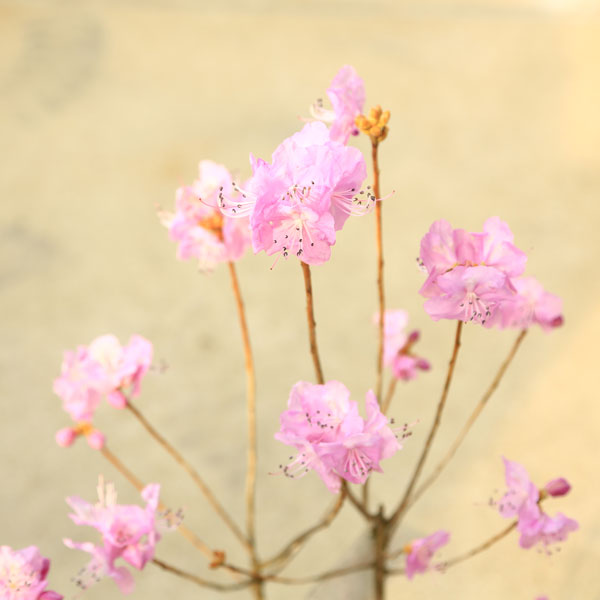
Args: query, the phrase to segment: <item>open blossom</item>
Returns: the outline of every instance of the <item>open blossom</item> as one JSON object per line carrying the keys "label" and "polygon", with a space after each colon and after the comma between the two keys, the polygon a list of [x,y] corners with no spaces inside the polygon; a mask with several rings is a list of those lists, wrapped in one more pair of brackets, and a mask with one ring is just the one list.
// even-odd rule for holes
{"label": "open blossom", "polygon": [[92,426],[92,421],[96,410],[104,396],[115,408],[123,408],[126,404],[126,393],[134,397],[139,394],[141,380],[150,367],[152,356],[152,343],[138,335],[133,335],[127,345],[122,347],[114,335],[104,335],[97,338],[87,347],[81,346],[74,352],[66,351],[60,375],[54,382],[54,392],[63,400],[63,407],[77,425],[61,429],[56,435],[56,442],[62,446],[70,446],[79,435],[84,435],[91,447],[98,449],[104,445],[104,435]]}
{"label": "open blossom", "polygon": [[359,189],[366,176],[366,164],[360,151],[330,139],[328,131],[322,122],[307,123],[302,130],[282,142],[273,154],[271,163],[251,157],[253,176],[247,183],[240,199],[230,199],[224,191],[220,198],[221,211],[233,217],[249,215],[254,253],[264,251],[269,255],[296,256],[306,264],[322,264],[328,260],[336,238],[336,232],[342,228],[348,216],[364,214],[373,207],[375,199],[369,191],[365,192]]}
{"label": "open blossom", "polygon": [[63,596],[53,591],[45,590],[47,583],[47,576],[50,565],[50,560],[42,556],[36,546],[30,546],[17,551],[8,546],[0,546],[0,600],[62,600]]}
{"label": "open blossom", "polygon": [[412,579],[415,573],[423,573],[429,569],[432,558],[437,550],[448,543],[450,536],[448,532],[440,530],[424,538],[420,538],[413,541],[405,547],[406,559],[406,565],[405,572],[408,579]]}
{"label": "open blossom", "polygon": [[238,194],[234,189],[231,175],[225,167],[211,161],[205,160],[199,163],[199,178],[190,186],[184,186],[177,189],[175,213],[161,212],[160,216],[163,223],[169,230],[171,239],[178,242],[177,256],[180,260],[197,259],[201,270],[212,271],[218,263],[239,260],[250,244],[250,235],[249,224],[246,218],[234,219],[224,216],[219,209],[218,197],[220,193],[224,193],[234,201]]}
{"label": "open blossom", "polygon": [[[296,447],[298,453],[289,465],[282,467],[284,473],[290,477],[301,477],[313,468],[332,492],[338,493],[342,479],[355,483],[364,483],[372,470],[381,471],[380,461],[393,455],[401,447],[394,432],[389,426],[388,420],[381,412],[374,394],[368,391],[366,398],[366,420],[359,415],[357,403],[350,400],[350,391],[339,381],[330,381],[322,385],[315,385],[308,382],[299,382],[291,389],[287,410],[280,415],[281,428],[274,438],[284,443]],[[408,435],[404,427],[404,436]]]}
{"label": "open blossom", "polygon": [[330,131],[331,139],[346,144],[350,135],[358,135],[359,131],[355,124],[355,118],[362,113],[365,100],[365,94],[364,83],[352,66],[346,64],[338,72],[332,81],[330,86],[327,90],[327,95],[333,108],[332,110],[325,109],[320,99],[311,107],[312,116],[319,120],[331,124]]}
{"label": "open blossom", "polygon": [[520,545],[524,548],[530,548],[538,543],[545,547],[566,539],[569,533],[578,529],[578,523],[559,512],[555,517],[551,517],[542,511],[539,504],[540,499],[548,495],[553,496],[563,496],[570,490],[570,484],[563,478],[553,479],[540,491],[530,479],[524,467],[516,462],[503,459],[505,464],[505,476],[508,489],[498,504],[500,514],[506,518],[518,517],[517,529],[520,533]]}
{"label": "open blossom", "polygon": [[104,485],[101,477],[98,487],[99,503],[91,504],[78,497],[67,497],[67,502],[74,512],[68,516],[78,525],[86,525],[97,529],[103,538],[101,544],[94,544],[90,542],[76,542],[70,539],[63,539],[64,543],[70,548],[82,550],[92,555],[92,559],[77,581],[78,585],[85,589],[101,578],[107,576],[115,580],[121,591],[126,594],[132,592],[134,585],[133,577],[125,566],[115,566],[115,561],[120,558],[140,571],[153,558],[155,545],[161,537],[160,532],[166,528],[156,515],[160,486],[156,484],[149,484],[141,492],[142,498],[147,502],[145,507],[134,505],[118,505],[116,499],[116,493],[112,484]]}
{"label": "open blossom", "polygon": [[[412,347],[418,341],[420,334],[416,329],[407,335],[405,330],[408,323],[408,314],[403,310],[386,310],[384,314],[384,365],[390,366],[395,377],[406,381],[416,378],[418,370],[430,370],[430,362],[412,353]],[[379,312],[373,316],[373,324],[379,325]]]}

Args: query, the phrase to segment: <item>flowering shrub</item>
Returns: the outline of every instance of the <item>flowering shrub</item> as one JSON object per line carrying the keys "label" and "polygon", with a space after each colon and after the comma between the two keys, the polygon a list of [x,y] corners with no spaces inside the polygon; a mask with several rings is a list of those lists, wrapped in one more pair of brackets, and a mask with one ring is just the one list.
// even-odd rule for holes
{"label": "flowering shrub", "polygon": [[[68,547],[89,553],[92,559],[75,580],[83,589],[107,576],[126,594],[133,590],[133,576],[125,564],[142,571],[150,563],[200,586],[223,591],[247,589],[255,599],[267,598],[269,584],[305,583],[330,579],[363,570],[373,571],[373,599],[384,599],[387,577],[443,571],[481,552],[516,529],[522,549],[539,546],[547,552],[578,528],[577,522],[561,513],[551,516],[546,512],[546,501],[568,494],[571,485],[561,476],[538,489],[520,464],[505,459],[507,491],[496,504],[500,515],[511,522],[504,530],[467,552],[441,561],[437,552],[450,544],[450,532],[442,530],[410,540],[400,527],[406,515],[447,465],[493,394],[531,326],[538,325],[547,332],[563,324],[561,299],[545,291],[535,279],[523,276],[527,255],[516,246],[509,225],[494,215],[486,220],[480,232],[466,232],[438,219],[422,237],[419,259],[425,278],[419,293],[425,297],[424,309],[434,322],[444,318],[456,321],[454,345],[433,422],[424,435],[425,442],[405,488],[393,505],[374,508],[367,492],[372,471],[382,472],[412,433],[410,424],[399,425],[387,416],[399,380],[408,386],[418,373],[431,370],[429,361],[414,351],[421,332],[408,330],[407,311],[385,309],[381,213],[387,199],[380,194],[379,145],[388,137],[390,113],[377,106],[364,115],[365,84],[351,66],[343,66],[327,91],[332,110],[319,101],[311,108],[313,119],[276,148],[269,163],[250,154],[251,177],[241,184],[235,183],[228,169],[207,159],[200,162],[198,179],[176,191],[175,212],[160,211],[159,216],[177,247],[177,258],[196,261],[202,271],[210,271],[227,262],[241,328],[247,387],[248,445],[245,493],[246,521],[244,530],[230,515],[195,468],[158,432],[134,403],[152,361],[152,343],[137,334],[123,347],[113,335],[104,335],[66,355],[53,388],[74,424],[56,433],[57,444],[67,448],[82,434],[141,494],[146,506],[118,505],[113,485],[98,485],[99,502],[93,505],[77,497],[67,497],[73,523],[97,529],[101,542],[63,540]],[[287,542],[279,554],[259,560],[254,519],[257,459],[255,373],[248,326],[235,264],[251,245],[254,252],[286,259],[299,260],[305,285],[310,355],[315,369],[315,380],[292,382],[286,409],[281,397],[280,429],[274,437],[295,452],[278,471],[296,480],[315,471],[336,499],[322,520]],[[377,384],[366,393],[364,417],[343,382],[324,378],[317,339],[311,269],[331,260],[331,249],[349,217],[373,214],[376,225],[378,309],[374,317],[378,337]],[[182,523],[181,516],[159,503],[159,484],[145,484],[107,447],[106,436],[93,425],[95,412],[103,407],[104,398],[113,408],[128,410],[189,475],[249,556],[247,566],[232,563],[224,550],[210,547]],[[520,329],[507,359],[449,449],[425,480],[422,475],[441,422],[459,354],[464,325]],[[347,503],[359,512],[372,533],[371,560],[301,579],[282,576],[281,572],[308,539],[327,527]],[[49,563],[33,546],[18,552],[2,545],[0,556],[0,600],[59,600],[58,593],[44,591]],[[156,546],[167,529],[176,530],[207,557],[210,567],[231,575],[229,585],[202,578],[155,556]],[[370,138],[374,180],[366,187],[367,165],[361,152],[347,143],[360,132]],[[390,367],[389,385],[384,395],[384,367]],[[402,568],[392,568],[396,558],[402,557]],[[404,536],[404,545],[394,548]]]}

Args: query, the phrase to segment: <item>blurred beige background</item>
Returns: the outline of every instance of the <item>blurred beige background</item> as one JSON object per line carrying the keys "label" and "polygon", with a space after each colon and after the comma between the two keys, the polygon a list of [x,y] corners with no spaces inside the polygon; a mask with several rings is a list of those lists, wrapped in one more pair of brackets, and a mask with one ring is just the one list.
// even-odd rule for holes
{"label": "blurred beige background", "polygon": [[[444,527],[453,533],[443,558],[466,550],[505,525],[485,502],[503,483],[501,454],[524,463],[539,484],[562,474],[573,483],[573,492],[550,506],[579,520],[581,527],[553,557],[519,549],[515,536],[445,574],[390,582],[390,597],[531,600],[541,594],[553,600],[600,599],[600,523],[598,493],[598,409],[600,122],[600,20],[597,3],[562,0],[330,0],[194,2],[190,0],[22,2],[0,1],[0,224],[1,414],[0,543],[18,548],[35,543],[53,560],[49,586],[72,598],[76,591],[70,580],[88,556],[62,547],[61,538],[92,539],[93,533],[70,523],[63,497],[75,494],[93,500],[98,472],[115,481],[124,502],[138,501],[127,482],[82,441],[67,451],[55,446],[53,434],[68,421],[51,389],[64,351],[111,331],[124,341],[135,331],[154,341],[157,365],[164,360],[170,368],[147,376],[138,405],[194,463],[242,522],[245,422],[243,365],[236,316],[225,268],[208,277],[197,273],[193,264],[175,262],[175,248],[156,219],[155,206],[172,207],[175,187],[195,178],[197,161],[209,157],[247,176],[249,151],[267,159],[280,140],[294,132],[341,65],[352,63],[365,80],[369,105],[379,103],[392,111],[391,133],[381,150],[382,191],[396,193],[384,203],[387,296],[390,307],[406,307],[423,336],[418,350],[432,361],[433,371],[400,390],[391,414],[402,420],[422,420],[404,451],[385,463],[386,475],[374,477],[374,492],[388,502],[399,495],[428,428],[451,347],[454,325],[429,321],[417,292],[423,276],[414,266],[420,239],[433,220],[443,217],[469,230],[479,230],[486,217],[497,214],[509,223],[529,259],[527,272],[565,300],[565,327],[548,335],[535,329],[471,436],[430,494],[412,512],[396,544]],[[290,452],[272,438],[292,383],[313,377],[307,345],[301,272],[293,259],[270,270],[271,258],[247,255],[239,264],[258,370],[260,455],[258,504],[260,553],[267,557],[319,515],[331,497],[314,473],[299,482],[269,475]],[[317,322],[326,378],[343,380],[359,401],[374,383],[375,333],[369,323],[376,304],[373,217],[349,221],[333,252],[333,262],[314,270]],[[227,549],[233,561],[244,557],[194,488],[128,415],[107,408],[98,417],[112,447],[145,481],[161,481],[165,502],[185,508],[187,525],[214,547]],[[512,343],[515,334],[467,327],[454,385],[432,459],[439,457],[481,394]],[[364,526],[348,506],[331,529],[317,537],[291,565],[288,574],[315,573],[347,561],[364,538]],[[219,597],[149,566],[138,578],[132,599]],[[173,533],[158,546],[157,555],[207,576],[206,560]],[[366,598],[361,575],[352,582],[354,592],[317,590],[312,598]],[[269,599],[308,598],[310,588],[270,586]],[[85,593],[88,600],[119,597],[113,582],[106,581]]]}

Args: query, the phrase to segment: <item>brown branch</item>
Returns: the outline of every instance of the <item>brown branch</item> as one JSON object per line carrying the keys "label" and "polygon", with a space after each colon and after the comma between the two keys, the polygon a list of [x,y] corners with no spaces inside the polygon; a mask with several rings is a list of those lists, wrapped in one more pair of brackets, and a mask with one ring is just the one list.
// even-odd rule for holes
{"label": "brown branch", "polygon": [[239,528],[216,498],[210,489],[197,472],[169,442],[153,427],[135,405],[128,399],[127,407],[147,431],[172,457],[185,470],[201,491],[214,510],[229,527],[234,534],[247,549],[250,549],[249,542]]}
{"label": "brown branch", "polygon": [[[140,492],[145,485],[130,471],[125,466],[105,445],[100,451],[103,456]],[[213,551],[190,530],[180,524],[177,528],[178,532],[203,553],[211,559],[213,556]],[[168,509],[161,501],[158,506],[161,511]]]}
{"label": "brown branch", "polygon": [[510,350],[508,355],[500,367],[495,377],[466,422],[456,439],[445,456],[438,464],[429,476],[417,490],[410,501],[409,506],[413,504],[435,480],[450,461],[464,440],[469,431],[498,386],[508,367],[511,363],[527,332],[525,328],[519,334]]}
{"label": "brown branch", "polygon": [[463,322],[459,320],[457,325],[453,349],[444,386],[437,409],[434,421],[422,452],[408,486],[400,503],[390,519],[391,531],[393,531],[408,504],[411,495],[420,475],[432,445],[432,443],[440,424],[443,411],[450,387],[459,350],[461,343],[461,335]]}
{"label": "brown branch", "polygon": [[236,302],[243,342],[245,362],[247,398],[248,442],[246,484],[245,488],[246,510],[246,525],[248,540],[254,557],[255,551],[255,505],[257,450],[256,429],[256,409],[255,376],[254,365],[247,323],[245,314],[244,305],[234,264],[230,262],[228,263],[232,286]]}
{"label": "brown branch", "polygon": [[275,565],[278,570],[280,570],[289,563],[291,559],[313,535],[326,528],[331,524],[340,511],[344,503],[346,496],[346,489],[343,488],[338,498],[332,507],[328,510],[320,521],[296,537],[289,543],[276,555],[272,558],[261,563],[261,568]]}
{"label": "brown branch", "polygon": [[[468,559],[486,550],[505,537],[514,529],[516,528],[517,523],[516,521],[481,544],[468,551],[441,564],[442,570],[455,565]],[[404,574],[406,569],[400,568],[398,569],[389,569],[385,572],[390,575]],[[390,558],[400,555],[404,551],[400,550],[395,552],[390,555]]]}
{"label": "brown branch", "polygon": [[349,486],[347,481],[343,479],[342,484],[342,489],[346,494],[349,500],[362,515],[369,521],[373,521],[375,517],[371,515],[362,503],[356,497],[353,493]]}
{"label": "brown branch", "polygon": [[155,565],[173,574],[182,578],[193,582],[200,586],[221,591],[234,591],[244,589],[252,584],[252,580],[244,581],[238,583],[228,584],[223,584],[206,580],[169,564],[159,559],[155,558],[152,561]]}
{"label": "brown branch", "polygon": [[266,581],[291,585],[301,585],[314,583],[342,576],[373,568],[376,564],[371,561],[369,562],[357,563],[357,564],[346,567],[325,572],[316,575],[299,578],[283,577],[275,575],[266,575],[261,578]]}
{"label": "brown branch", "polygon": [[314,366],[317,382],[319,384],[324,384],[324,378],[320,361],[316,338],[316,323],[314,318],[313,299],[312,286],[310,268],[308,264],[301,261],[300,263],[303,271],[307,304],[307,316],[309,332],[310,348]]}
{"label": "brown branch", "polygon": [[379,334],[378,345],[376,395],[379,402],[381,403],[383,376],[384,327],[385,309],[385,301],[383,271],[384,264],[382,238],[382,204],[380,200],[380,191],[378,159],[378,141],[371,137],[372,147],[373,185],[373,192],[376,199],[375,211],[376,219],[376,237],[377,259],[377,279],[379,310],[379,317],[378,330]]}
{"label": "brown branch", "polygon": [[384,400],[382,404],[382,414],[386,414],[392,401],[393,397],[397,384],[398,380],[395,376],[390,381],[388,389]]}

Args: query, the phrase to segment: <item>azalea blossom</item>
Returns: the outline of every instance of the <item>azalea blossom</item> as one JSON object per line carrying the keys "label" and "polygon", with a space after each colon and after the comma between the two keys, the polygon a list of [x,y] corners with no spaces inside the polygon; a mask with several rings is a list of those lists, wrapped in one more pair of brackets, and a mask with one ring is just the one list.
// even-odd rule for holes
{"label": "azalea blossom", "polygon": [[207,160],[199,162],[199,178],[190,186],[183,186],[177,189],[175,213],[161,211],[159,215],[163,224],[168,228],[171,239],[178,243],[177,256],[180,260],[197,259],[200,269],[204,271],[212,271],[219,262],[235,261],[242,257],[250,244],[250,234],[248,218],[234,219],[224,216],[219,209],[219,196],[222,192],[234,201],[239,194],[234,188],[231,174],[224,166]]}
{"label": "azalea blossom", "polygon": [[294,255],[307,264],[322,264],[328,260],[336,238],[336,232],[342,228],[348,216],[366,214],[374,205],[375,199],[370,191],[359,190],[366,176],[366,164],[360,151],[330,139],[328,130],[322,122],[307,123],[302,130],[282,142],[273,154],[271,164],[251,156],[253,175],[240,192],[242,198],[232,199],[223,191],[220,197],[221,210],[228,216],[250,216],[254,253],[265,251],[268,255],[287,256]]}
{"label": "azalea blossom", "polygon": [[156,484],[149,484],[142,490],[141,495],[146,502],[145,508],[135,505],[117,505],[116,492],[112,484],[105,485],[101,477],[98,487],[99,502],[91,504],[78,497],[67,497],[67,502],[74,512],[68,516],[78,525],[86,525],[97,529],[102,537],[102,543],[78,542],[66,538],[62,541],[70,548],[82,550],[92,555],[91,561],[83,571],[77,581],[78,585],[85,589],[106,575],[114,579],[121,591],[126,594],[133,590],[135,580],[125,566],[115,566],[115,561],[120,558],[133,567],[140,570],[153,558],[155,546],[161,537],[160,532],[165,530],[167,526],[156,516],[160,486]]}
{"label": "azalea blossom", "polygon": [[[407,335],[405,330],[408,323],[408,314],[403,310],[386,310],[384,314],[384,365],[390,366],[395,377],[406,381],[416,378],[418,370],[430,370],[430,362],[412,353],[412,347],[418,341],[420,334],[416,329]],[[379,325],[379,312],[373,316],[373,324]]]}
{"label": "azalea blossom", "polygon": [[133,335],[127,345],[122,347],[114,335],[104,335],[97,338],[87,347],[81,346],[74,352],[66,351],[60,375],[54,382],[54,392],[63,400],[63,407],[75,422],[74,426],[61,429],[56,435],[56,442],[63,447],[70,446],[79,435],[85,436],[90,446],[99,450],[104,444],[104,435],[95,428],[92,423],[95,412],[104,397],[116,408],[124,408],[126,404],[126,394],[136,397],[139,393],[141,380],[148,370],[152,359],[152,343],[138,335]]}
{"label": "azalea blossom", "polygon": [[545,547],[566,539],[569,533],[578,529],[578,523],[559,512],[554,518],[543,512],[540,506],[540,500],[547,496],[562,496],[570,491],[570,485],[566,479],[562,478],[555,479],[549,482],[540,491],[530,479],[524,467],[517,463],[504,458],[506,482],[508,489],[498,504],[500,514],[506,518],[518,517],[517,529],[520,533],[519,545],[526,549],[538,544]]}
{"label": "azalea blossom", "polygon": [[319,100],[311,106],[311,114],[315,118],[331,125],[329,133],[332,140],[346,144],[351,135],[358,135],[359,131],[355,124],[355,118],[362,113],[365,100],[365,92],[364,83],[352,66],[346,64],[338,72],[332,81],[330,86],[327,90],[327,95],[333,108],[329,110],[324,108],[322,100]]}
{"label": "azalea blossom", "polygon": [[0,600],[62,600],[63,596],[53,591],[45,590],[47,583],[47,576],[50,565],[50,560],[42,556],[36,546],[31,546],[18,550],[14,550],[9,546],[0,546]]}
{"label": "azalea blossom", "polygon": [[[295,447],[298,451],[297,457],[290,457],[291,463],[281,469],[286,475],[293,478],[300,477],[312,469],[316,471],[330,490],[335,493],[339,491],[342,479],[355,483],[364,483],[372,470],[381,471],[380,461],[393,455],[401,446],[386,417],[381,412],[373,392],[369,391],[366,397],[366,420],[359,415],[357,403],[350,400],[350,391],[339,381],[330,381],[320,386],[301,381],[294,385],[290,393],[287,410],[282,413],[280,419],[281,427],[275,438],[284,443]],[[405,425],[402,437],[409,435]]]}
{"label": "azalea blossom", "polygon": [[450,536],[448,532],[440,530],[424,538],[420,538],[413,541],[405,547],[406,561],[406,565],[405,572],[408,579],[411,579],[417,573],[423,573],[429,569],[432,558],[437,550],[448,543]]}

